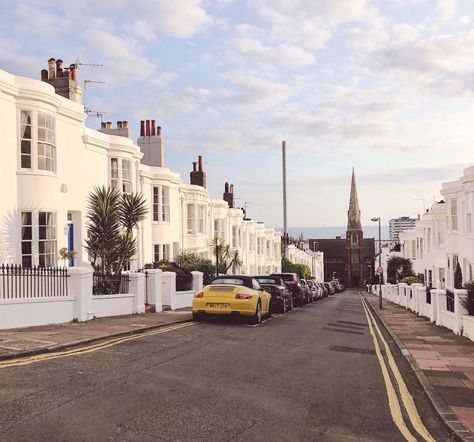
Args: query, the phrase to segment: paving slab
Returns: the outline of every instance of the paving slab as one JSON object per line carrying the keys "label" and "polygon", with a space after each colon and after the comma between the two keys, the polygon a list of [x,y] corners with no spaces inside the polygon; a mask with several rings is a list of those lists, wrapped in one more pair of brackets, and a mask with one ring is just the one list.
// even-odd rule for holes
{"label": "paving slab", "polygon": [[429,320],[419,316],[408,310],[385,299],[381,311],[378,307],[378,298],[369,295],[365,297],[375,313],[383,320],[384,324],[397,339],[399,345],[406,349],[410,356],[421,370],[430,386],[465,426],[474,434],[474,342],[465,337],[455,335],[451,330],[432,324]]}
{"label": "paving slab", "polygon": [[115,317],[99,318],[85,322],[75,322],[11,329],[0,329],[0,360],[14,358],[44,352],[48,352],[112,337],[143,332],[147,330],[167,325],[188,321],[192,319],[191,309],[181,309],[173,311],[167,311],[137,315],[127,315]]}

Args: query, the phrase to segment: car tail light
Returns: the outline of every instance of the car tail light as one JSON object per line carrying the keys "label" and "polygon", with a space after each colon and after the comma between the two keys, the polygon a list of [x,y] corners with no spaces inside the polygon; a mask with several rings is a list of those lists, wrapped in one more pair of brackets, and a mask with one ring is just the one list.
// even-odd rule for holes
{"label": "car tail light", "polygon": [[201,291],[199,291],[195,293],[194,298],[203,298],[203,292]]}
{"label": "car tail light", "polygon": [[252,295],[248,294],[237,294],[235,298],[236,299],[242,299],[247,300],[252,298]]}

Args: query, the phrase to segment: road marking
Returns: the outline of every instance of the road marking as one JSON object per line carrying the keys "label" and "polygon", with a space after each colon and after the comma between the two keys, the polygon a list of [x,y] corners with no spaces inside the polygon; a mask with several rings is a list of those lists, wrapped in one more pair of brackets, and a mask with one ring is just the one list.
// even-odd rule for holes
{"label": "road marking", "polygon": [[389,406],[392,418],[393,421],[407,441],[412,442],[416,442],[416,438],[410,432],[403,419],[401,408],[397,395],[389,374],[387,367],[383,358],[379,344],[373,328],[372,323],[366,309],[367,309],[363,301],[362,303],[369,327],[369,330],[372,337],[375,348],[376,355],[378,359],[381,369],[389,401]]}
{"label": "road marking", "polygon": [[367,310],[371,318],[379,336],[384,345],[389,364],[392,371],[398,384],[403,404],[409,416],[411,422],[416,431],[427,441],[432,442],[436,442],[424,425],[419,414],[413,399],[399,370],[392,353],[372,313],[367,305],[367,301],[364,299],[364,306]]}
{"label": "road marking", "polygon": [[90,353],[144,337],[167,333],[194,325],[195,324],[190,322],[175,325],[129,336],[111,339],[95,344],[87,346],[76,348],[70,350],[47,353],[26,357],[2,361],[0,361],[0,369],[9,367],[29,365],[38,362],[54,359]]}

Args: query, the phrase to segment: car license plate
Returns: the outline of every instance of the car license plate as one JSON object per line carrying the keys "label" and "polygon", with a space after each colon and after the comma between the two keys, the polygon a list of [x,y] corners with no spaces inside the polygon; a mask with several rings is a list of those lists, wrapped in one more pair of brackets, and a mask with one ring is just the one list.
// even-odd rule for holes
{"label": "car license plate", "polygon": [[206,305],[210,308],[220,309],[224,309],[228,308],[229,305],[228,304],[216,303],[211,303],[213,304],[208,304]]}

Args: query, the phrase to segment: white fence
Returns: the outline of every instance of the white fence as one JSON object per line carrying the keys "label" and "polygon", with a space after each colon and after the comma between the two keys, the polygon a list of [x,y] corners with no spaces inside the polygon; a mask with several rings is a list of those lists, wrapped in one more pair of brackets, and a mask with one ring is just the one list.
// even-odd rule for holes
{"label": "white fence", "polygon": [[141,313],[145,313],[145,303],[154,304],[157,312],[162,311],[164,304],[173,309],[191,307],[194,292],[202,288],[203,274],[199,272],[193,272],[193,291],[176,292],[176,274],[159,270],[148,270],[147,274],[141,273],[132,273],[128,275],[130,279],[128,293],[122,294],[100,295],[93,296],[93,272],[91,268],[76,267],[68,269],[67,286],[66,291],[51,291],[48,296],[38,297],[31,295],[26,296],[24,288],[20,287],[18,291],[18,296],[12,297],[0,296],[0,329],[14,328],[68,322],[73,320],[84,321],[99,317],[105,317]]}
{"label": "white fence", "polygon": [[[440,289],[428,289],[421,284],[413,284],[409,286],[403,283],[395,285],[391,284],[382,285],[382,297],[390,301],[406,308],[421,316],[425,317],[437,325],[446,327],[451,330],[456,334],[465,336],[474,341],[474,316],[469,316],[467,311],[463,304],[467,296],[467,291],[463,289],[457,289],[453,290],[453,299],[449,300],[446,290]],[[378,295],[380,286],[376,285],[372,287],[372,293]]]}

